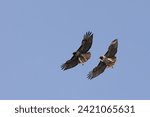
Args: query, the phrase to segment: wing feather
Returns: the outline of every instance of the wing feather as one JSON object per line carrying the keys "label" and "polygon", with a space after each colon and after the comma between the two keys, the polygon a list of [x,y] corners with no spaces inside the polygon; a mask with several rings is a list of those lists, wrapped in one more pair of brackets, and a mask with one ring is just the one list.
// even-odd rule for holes
{"label": "wing feather", "polygon": [[109,58],[114,57],[117,52],[118,46],[118,40],[116,39],[114,40],[113,40],[108,48],[108,50],[105,55],[105,56]]}
{"label": "wing feather", "polygon": [[90,47],[91,48],[93,40],[93,36],[92,32],[89,31],[88,33],[87,31],[83,38],[81,45],[77,51],[79,51],[81,53],[87,53],[85,52],[89,51]]}
{"label": "wing feather", "polygon": [[92,79],[96,77],[102,73],[103,73],[106,68],[107,67],[105,63],[100,61],[98,65],[91,71],[89,73],[87,77],[87,78],[91,80]]}
{"label": "wing feather", "polygon": [[68,60],[63,64],[61,65],[61,69],[64,70],[65,70],[75,67],[77,65],[78,65],[79,62],[78,57],[73,56],[70,60]]}

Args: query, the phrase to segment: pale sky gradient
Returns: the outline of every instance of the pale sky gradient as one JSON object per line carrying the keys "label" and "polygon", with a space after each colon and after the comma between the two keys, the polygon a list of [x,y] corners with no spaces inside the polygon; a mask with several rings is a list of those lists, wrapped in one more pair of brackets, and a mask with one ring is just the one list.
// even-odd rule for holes
{"label": "pale sky gradient", "polygon": [[[1,0],[0,3],[0,99],[150,99],[150,61],[150,16],[150,0]],[[70,58],[75,50],[80,46],[83,35],[86,31],[92,31],[94,34],[93,44],[91,49],[92,57],[84,66],[80,65],[70,70],[64,71],[60,70],[60,65]],[[111,41],[118,37],[119,45],[117,56],[117,62],[113,69],[107,69],[103,74],[92,80],[88,80],[86,77],[89,71],[91,71],[99,62],[99,56],[105,53]]]}

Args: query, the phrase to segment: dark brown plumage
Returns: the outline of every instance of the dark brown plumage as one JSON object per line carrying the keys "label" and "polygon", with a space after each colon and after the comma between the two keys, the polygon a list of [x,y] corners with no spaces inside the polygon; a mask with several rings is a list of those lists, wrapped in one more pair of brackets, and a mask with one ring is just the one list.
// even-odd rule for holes
{"label": "dark brown plumage", "polygon": [[117,53],[118,45],[118,40],[116,39],[114,40],[113,40],[108,48],[108,50],[104,56],[100,56],[100,60],[101,59],[98,65],[91,71],[89,73],[87,77],[89,78],[87,79],[92,79],[96,77],[102,73],[104,72],[107,67],[113,67],[113,65],[114,65],[116,61],[116,57],[115,54]]}
{"label": "dark brown plumage", "polygon": [[66,61],[65,63],[61,65],[61,69],[64,70],[66,70],[74,67],[80,63],[82,63],[82,64],[90,59],[91,55],[91,54],[92,53],[88,52],[92,45],[93,40],[93,36],[92,32],[89,31],[88,33],[87,31],[83,38],[81,45],[77,51],[73,52],[73,55],[71,59]]}

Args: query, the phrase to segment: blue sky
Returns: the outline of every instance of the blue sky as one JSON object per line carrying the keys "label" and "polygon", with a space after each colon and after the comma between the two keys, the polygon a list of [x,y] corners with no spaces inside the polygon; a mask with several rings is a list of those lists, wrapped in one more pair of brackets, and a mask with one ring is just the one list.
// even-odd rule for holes
{"label": "blue sky", "polygon": [[[0,3],[0,99],[150,99],[150,92],[149,94],[150,86],[150,77],[149,73],[150,71],[149,64],[150,56],[149,52],[150,48],[149,44],[150,42],[150,17],[149,13],[150,9],[150,0],[79,0],[12,0],[1,0]],[[75,50],[80,46],[83,34],[88,31],[92,31],[94,34],[94,38],[92,47],[90,50],[92,57],[84,66],[80,65],[70,70],[64,71],[60,70],[60,65],[70,58]],[[89,71],[91,71],[99,62],[99,56],[104,54],[112,40],[118,37],[119,45],[117,56],[117,62],[113,69],[107,69],[103,74],[92,80],[88,80],[86,77]]]}

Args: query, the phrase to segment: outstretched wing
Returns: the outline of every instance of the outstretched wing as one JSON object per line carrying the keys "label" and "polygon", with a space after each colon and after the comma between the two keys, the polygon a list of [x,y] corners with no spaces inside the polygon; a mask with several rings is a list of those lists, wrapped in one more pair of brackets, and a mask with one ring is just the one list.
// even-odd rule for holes
{"label": "outstretched wing", "polygon": [[75,67],[77,65],[78,65],[79,62],[78,57],[73,56],[70,60],[68,60],[63,64],[61,65],[61,69],[64,70],[65,70]]}
{"label": "outstretched wing", "polygon": [[100,62],[92,71],[89,72],[89,73],[87,77],[87,78],[91,80],[92,79],[96,77],[102,73],[103,73],[106,67],[107,67],[105,63],[101,61]]}
{"label": "outstretched wing", "polygon": [[81,45],[77,51],[79,51],[81,53],[87,53],[85,52],[89,51],[90,47],[91,48],[93,40],[93,36],[92,32],[89,31],[88,33],[87,31],[83,38]]}
{"label": "outstretched wing", "polygon": [[105,56],[109,58],[114,57],[117,52],[118,46],[118,40],[116,39],[112,41],[109,47],[107,52],[106,52]]}

